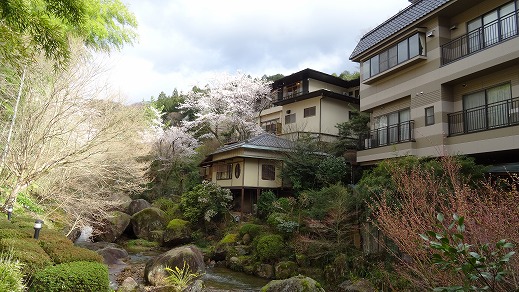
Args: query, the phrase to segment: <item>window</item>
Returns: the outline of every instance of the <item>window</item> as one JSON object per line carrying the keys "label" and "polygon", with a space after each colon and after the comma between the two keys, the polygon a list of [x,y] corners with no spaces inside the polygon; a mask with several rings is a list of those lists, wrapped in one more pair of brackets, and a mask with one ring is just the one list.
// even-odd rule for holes
{"label": "window", "polygon": [[261,127],[266,131],[264,132],[275,134],[277,133],[277,124],[279,123],[279,119],[274,119],[272,120],[266,121],[261,123]]}
{"label": "window", "polygon": [[425,108],[425,125],[427,126],[432,125],[435,123],[434,114],[434,107],[433,106]]}
{"label": "window", "polygon": [[289,124],[297,122],[296,121],[296,117],[295,113],[291,113],[293,114],[289,114],[285,115],[285,124]]}
{"label": "window", "polygon": [[408,108],[402,110],[379,116],[380,117],[375,118],[375,129],[376,137],[375,137],[378,141],[378,145],[383,145],[396,143],[404,141],[411,141],[410,115],[410,111]]}
{"label": "window", "polygon": [[234,168],[235,174],[235,178],[239,178],[241,173],[241,168],[239,163],[238,162],[235,166],[235,170]]}
{"label": "window", "polygon": [[305,108],[304,111],[304,115],[305,119],[307,117],[315,116],[316,114],[316,106],[312,106],[314,107]]}
{"label": "window", "polygon": [[463,106],[466,131],[470,132],[482,130],[489,128],[499,127],[507,124],[509,116],[508,105],[511,99],[511,87],[510,83],[506,83],[484,90],[463,96]]}
{"label": "window", "polygon": [[262,180],[275,180],[275,166],[271,164],[262,164]]}
{"label": "window", "polygon": [[232,177],[232,168],[233,170],[232,164],[219,164],[221,165],[217,165],[217,170],[216,179],[219,180],[224,180],[231,179]]}
{"label": "window", "polygon": [[517,18],[514,0],[477,18],[467,23],[469,53],[475,52],[485,47],[490,46],[510,37],[517,35]]}
{"label": "window", "polygon": [[399,43],[398,44],[397,48],[398,50],[398,63],[401,63],[407,60],[408,58],[408,41],[407,39]]}
{"label": "window", "polygon": [[360,91],[359,90],[355,90],[355,95],[354,96],[356,97],[360,97]]}
{"label": "window", "polygon": [[362,76],[364,80],[390,69],[408,60],[417,56],[425,56],[425,35],[422,33],[417,33],[403,40],[396,45],[391,47],[387,50],[383,51],[379,54],[372,57],[368,60],[362,63]]}

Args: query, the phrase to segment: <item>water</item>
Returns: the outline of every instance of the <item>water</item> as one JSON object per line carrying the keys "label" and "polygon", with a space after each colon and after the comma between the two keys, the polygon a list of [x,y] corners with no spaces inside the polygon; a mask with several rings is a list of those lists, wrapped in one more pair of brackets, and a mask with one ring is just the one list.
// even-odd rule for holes
{"label": "water", "polygon": [[226,268],[216,267],[214,268],[207,268],[205,273],[202,277],[206,288],[219,289],[226,291],[260,291],[261,288],[269,282],[269,280],[253,276],[240,272],[233,271]]}
{"label": "water", "polygon": [[[207,268],[201,279],[204,281],[204,286],[212,291],[224,291],[243,292],[260,291],[261,288],[269,282],[269,280],[253,276],[240,272],[233,271],[229,269],[220,267],[216,267],[212,268]],[[141,265],[145,264],[148,260],[165,251],[163,250],[153,250],[136,253],[130,253],[128,259],[121,265],[109,265],[110,284],[110,288],[117,289],[118,285],[116,281],[117,277],[121,272],[125,268],[129,266]],[[133,278],[139,283],[143,282],[142,276]]]}
{"label": "water", "polygon": [[81,228],[81,232],[79,237],[76,239],[75,243],[79,243],[90,242],[92,241],[91,238],[93,230],[92,226],[85,226]]}

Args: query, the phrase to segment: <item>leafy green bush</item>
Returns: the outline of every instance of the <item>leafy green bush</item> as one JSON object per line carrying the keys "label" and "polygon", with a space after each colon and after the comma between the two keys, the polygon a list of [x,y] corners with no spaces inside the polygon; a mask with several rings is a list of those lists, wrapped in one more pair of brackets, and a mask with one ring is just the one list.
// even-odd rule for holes
{"label": "leafy green bush", "polygon": [[25,291],[24,278],[23,274],[22,269],[23,264],[17,260],[13,258],[13,253],[11,249],[6,252],[2,252],[0,255],[0,291],[4,291],[19,292]]}
{"label": "leafy green bush", "polygon": [[241,226],[239,232],[240,237],[242,237],[246,234],[248,234],[252,237],[250,238],[254,238],[262,232],[262,227],[259,225],[250,223],[246,223]]}
{"label": "leafy green bush", "polygon": [[[436,218],[439,222],[438,226],[443,232],[426,231],[426,234],[419,234],[430,248],[438,252],[432,255],[432,262],[436,265],[440,267],[440,269],[462,274],[464,279],[463,285],[450,286],[444,287],[436,287],[433,291],[496,291],[500,283],[504,281],[507,275],[506,268],[515,252],[509,250],[515,246],[503,239],[499,241],[491,248],[489,244],[483,244],[479,246],[475,246],[465,243],[463,234],[465,230],[464,217],[453,213],[453,220],[448,227],[443,226],[444,218],[443,214],[439,213]],[[512,287],[506,287],[505,290],[512,289]]]}
{"label": "leafy green bush", "polygon": [[261,218],[267,218],[273,210],[273,204],[276,200],[276,196],[273,192],[269,190],[269,191],[262,191],[258,199],[257,206],[258,217]]}
{"label": "leafy green bush", "polygon": [[152,206],[160,209],[165,212],[165,216],[168,221],[179,217],[183,215],[180,209],[180,197],[178,196],[174,196],[175,200],[171,199],[172,198],[161,197],[155,200],[152,204]]}
{"label": "leafy green bush", "polygon": [[271,226],[277,230],[278,231],[285,234],[291,234],[296,231],[299,226],[299,224],[289,216],[287,214],[283,213],[279,213],[275,212],[270,215],[267,219],[267,224]]}
{"label": "leafy green bush", "polygon": [[35,274],[32,282],[29,291],[44,291],[48,292],[61,291],[110,291],[109,284],[108,269],[106,265],[100,263],[90,262],[79,262],[65,263],[48,267]]}
{"label": "leafy green bush", "polygon": [[265,235],[258,238],[255,250],[255,255],[262,261],[270,261],[275,260],[280,258],[286,254],[286,247],[282,236],[278,235]]}
{"label": "leafy green bush", "polygon": [[347,163],[343,157],[328,156],[322,160],[318,167],[316,175],[318,181],[321,185],[326,186],[336,184],[341,182],[345,183],[346,175],[349,171]]}
{"label": "leafy green bush", "polygon": [[195,224],[205,222],[203,221],[209,222],[220,219],[228,210],[233,199],[231,192],[227,189],[223,189],[219,186],[212,182],[204,181],[203,183],[198,185],[191,191],[184,193],[181,198],[181,208],[183,211],[184,217],[190,222]]}
{"label": "leafy green bush", "polygon": [[31,275],[47,266],[54,264],[51,259],[39,245],[37,240],[30,238],[24,238],[20,239],[16,238],[4,238],[0,240],[0,251],[5,252],[12,248],[13,252],[13,257],[23,263],[23,273],[26,274]]}

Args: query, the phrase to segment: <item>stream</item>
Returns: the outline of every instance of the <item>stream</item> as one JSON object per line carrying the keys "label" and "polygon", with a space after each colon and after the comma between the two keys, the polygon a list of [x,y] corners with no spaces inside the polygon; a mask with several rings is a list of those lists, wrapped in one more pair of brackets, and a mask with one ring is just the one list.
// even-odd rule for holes
{"label": "stream", "polygon": [[[204,281],[204,287],[210,291],[260,291],[261,288],[269,282],[269,280],[253,276],[240,272],[233,271],[229,269],[220,267],[215,267],[211,268],[207,267],[205,272],[201,279]],[[117,280],[120,273],[127,268],[131,266],[144,266],[148,260],[161,253],[157,251],[147,251],[149,252],[129,253],[129,257],[124,264],[109,265],[110,288],[116,290],[118,286]],[[143,283],[143,275],[140,275],[140,278],[133,277],[139,283]]]}
{"label": "stream", "polygon": [[[206,271],[202,277],[205,288],[209,291],[232,291],[241,292],[258,291],[270,281],[268,280],[240,272],[233,271],[229,269],[221,267],[206,267]],[[127,276],[131,276],[137,283],[142,284],[144,281],[144,266],[148,260],[167,250],[152,250],[135,253],[128,253],[129,257],[123,261],[119,261],[115,264],[108,265],[110,284],[110,288],[116,291],[119,285],[118,282],[122,282]],[[79,244],[91,242],[90,237],[92,232],[92,228],[83,228],[80,236],[74,243]]]}

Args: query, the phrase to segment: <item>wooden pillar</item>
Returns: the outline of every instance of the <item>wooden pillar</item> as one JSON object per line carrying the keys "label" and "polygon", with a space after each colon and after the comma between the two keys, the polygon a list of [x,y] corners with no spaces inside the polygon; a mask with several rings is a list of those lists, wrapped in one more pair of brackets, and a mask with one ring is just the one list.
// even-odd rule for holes
{"label": "wooden pillar", "polygon": [[[258,188],[256,192],[256,196],[255,201],[254,199],[256,205],[256,209],[254,209],[254,204],[252,204],[252,198],[251,199],[251,214],[252,212],[254,216],[257,216],[257,210],[259,197],[260,195],[261,189]],[[252,193],[251,196],[252,197]]]}
{"label": "wooden pillar", "polygon": [[243,215],[244,201],[244,196],[245,190],[242,186],[241,193],[241,197],[240,212],[240,218],[241,216],[240,221],[242,217],[243,219]]}

